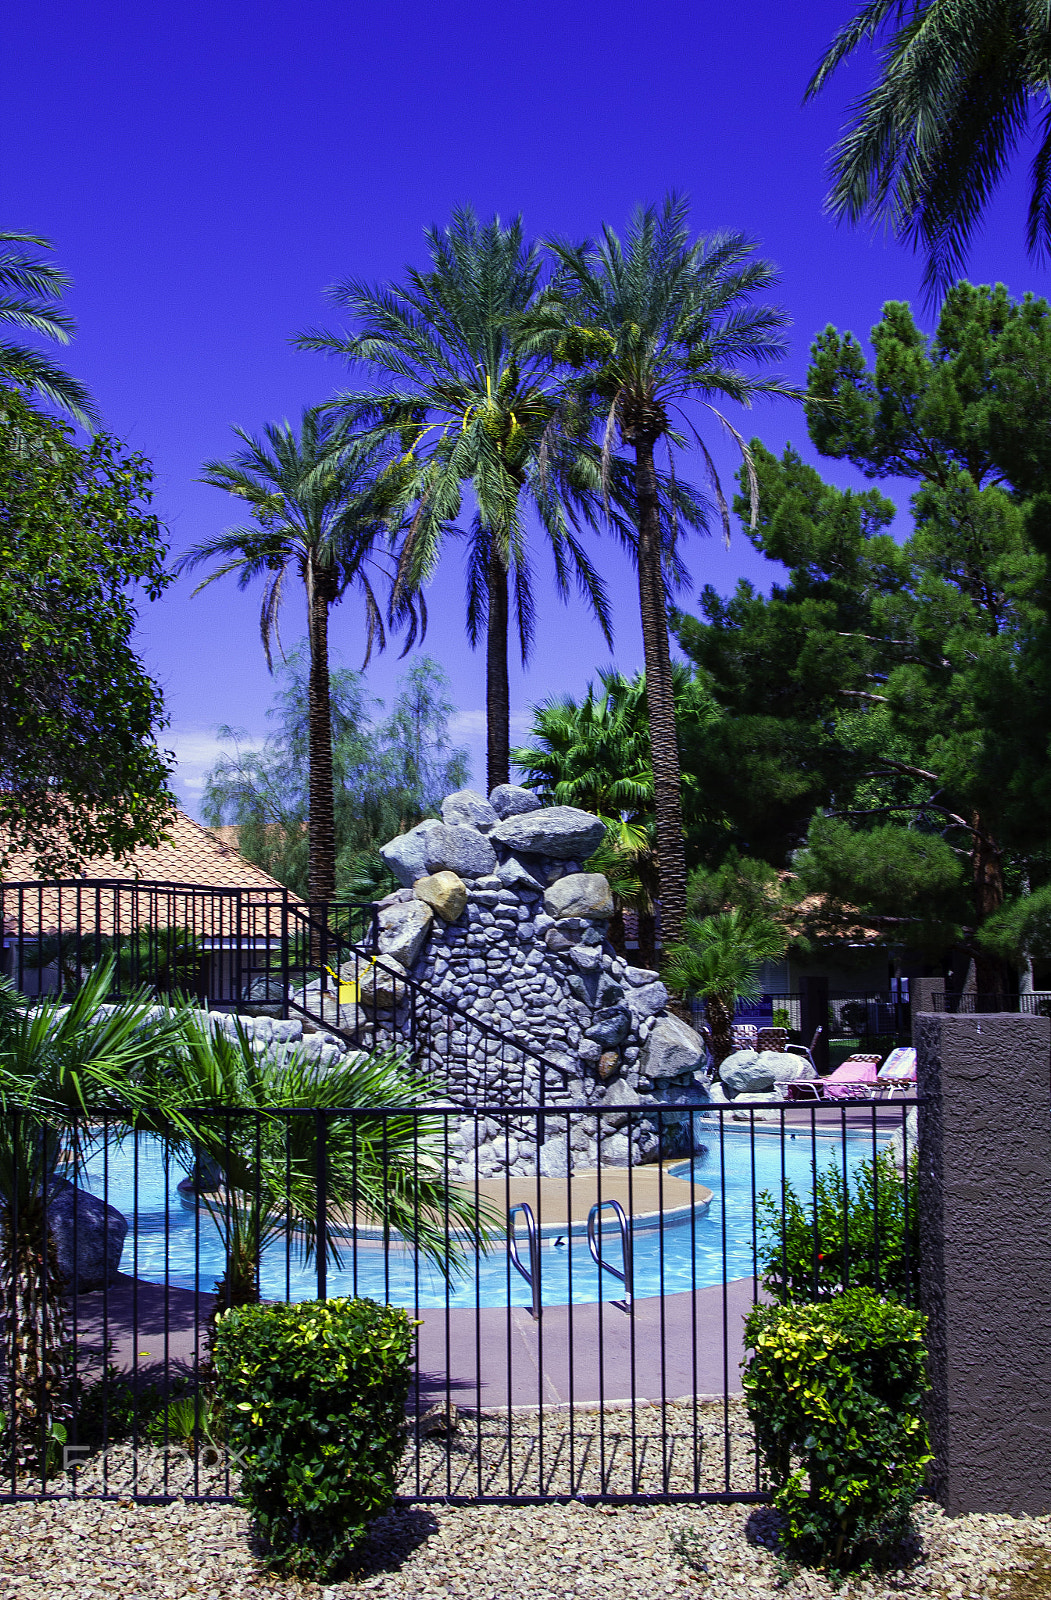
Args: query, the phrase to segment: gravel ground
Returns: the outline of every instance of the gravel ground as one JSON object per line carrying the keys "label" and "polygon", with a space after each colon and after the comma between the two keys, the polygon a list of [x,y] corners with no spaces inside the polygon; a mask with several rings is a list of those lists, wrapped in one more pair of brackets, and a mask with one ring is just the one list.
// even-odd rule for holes
{"label": "gravel ground", "polygon": [[[416,1600],[463,1595],[473,1600],[659,1600],[666,1596],[737,1600],[742,1596],[783,1600],[879,1600],[910,1593],[936,1600],[977,1600],[995,1596],[1023,1600],[1051,1595],[1051,1520],[970,1516],[952,1522],[928,1505],[918,1511],[919,1538],[908,1566],[834,1590],[819,1574],[803,1571],[783,1579],[766,1545],[776,1524],[770,1511],[743,1506],[593,1508],[576,1503],[535,1507],[408,1508],[393,1511],[376,1523],[356,1578],[327,1588],[274,1578],[265,1573],[252,1546],[245,1514],[228,1506],[53,1500],[44,1503],[0,1507],[0,1600],[52,1600],[72,1594],[83,1600],[118,1594],[122,1600],[242,1600],[338,1600],[355,1595],[411,1597]],[[686,1540],[693,1565],[677,1552]]]}
{"label": "gravel ground", "polygon": [[[74,1593],[80,1600],[119,1594],[121,1600],[237,1600],[242,1597],[336,1600],[343,1596],[468,1597],[472,1600],[657,1600],[663,1596],[803,1600],[879,1600],[910,1593],[932,1600],[1051,1600],[1051,1518],[968,1517],[950,1521],[930,1504],[918,1508],[916,1539],[888,1572],[834,1589],[823,1576],[806,1570],[791,1573],[776,1557],[777,1516],[767,1507],[747,1505],[590,1506],[577,1502],[519,1507],[426,1505],[399,1507],[376,1522],[354,1578],[324,1589],[267,1574],[244,1514],[237,1506],[176,1501],[163,1506],[91,1497],[102,1485],[97,1464],[79,1475],[84,1497],[73,1501],[60,1482],[46,1501],[0,1506],[0,1600],[49,1600]],[[418,1494],[654,1492],[753,1488],[754,1463],[747,1420],[738,1396],[724,1417],[722,1402],[697,1406],[701,1451],[694,1453],[692,1403],[638,1408],[619,1410],[563,1412],[513,1413],[462,1414],[449,1438],[426,1437],[407,1457],[400,1492]],[[181,1452],[112,1450],[106,1466],[109,1490],[145,1493],[194,1492],[195,1465]],[[237,1489],[222,1463],[197,1463],[197,1493]]]}

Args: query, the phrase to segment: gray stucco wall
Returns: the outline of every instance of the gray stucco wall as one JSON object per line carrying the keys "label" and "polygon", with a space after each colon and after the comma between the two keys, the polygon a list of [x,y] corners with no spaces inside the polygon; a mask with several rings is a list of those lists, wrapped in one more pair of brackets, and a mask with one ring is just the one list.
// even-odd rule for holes
{"label": "gray stucco wall", "polygon": [[929,1318],[929,1360],[933,1389],[930,1408],[936,1496],[948,1512],[1048,1513],[1051,1509],[1051,1019],[997,1013],[981,1015],[920,1014],[914,1018],[920,1097],[920,1215],[923,1304]]}

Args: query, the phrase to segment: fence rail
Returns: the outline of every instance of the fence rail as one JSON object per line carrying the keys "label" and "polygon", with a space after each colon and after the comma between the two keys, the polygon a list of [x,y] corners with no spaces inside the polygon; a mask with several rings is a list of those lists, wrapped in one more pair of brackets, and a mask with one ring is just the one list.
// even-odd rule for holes
{"label": "fence rail", "polygon": [[1035,991],[1019,994],[1001,992],[979,993],[971,992],[956,994],[935,991],[931,997],[933,1011],[963,1014],[1004,1012],[1044,1016],[1051,1016],[1051,991]]}
{"label": "fence rail", "polygon": [[[3,1321],[0,1384],[6,1423],[0,1455],[0,1495],[19,1498],[54,1494],[221,1499],[237,1493],[237,1462],[226,1451],[208,1363],[214,1311],[244,1298],[286,1301],[352,1293],[407,1307],[419,1324],[399,1494],[410,1502],[563,1499],[750,1499],[766,1492],[739,1391],[743,1317],[764,1296],[823,1297],[860,1281],[914,1300],[917,1288],[915,1217],[909,1102],[822,1106],[664,1108],[462,1106],[185,1112],[185,1125],[135,1137],[117,1113],[68,1127],[61,1142],[12,1115],[0,1120],[0,1184],[11,1224],[0,1239]],[[534,1243],[524,1275],[514,1269],[514,1224],[528,1206]],[[863,1168],[882,1152],[874,1187]]]}

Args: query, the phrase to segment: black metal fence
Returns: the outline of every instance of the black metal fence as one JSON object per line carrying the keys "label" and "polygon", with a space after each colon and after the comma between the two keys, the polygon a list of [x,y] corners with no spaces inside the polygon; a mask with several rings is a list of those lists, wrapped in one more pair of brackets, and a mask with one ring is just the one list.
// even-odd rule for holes
{"label": "black metal fence", "polygon": [[765,1491],[739,1386],[743,1318],[760,1299],[833,1295],[847,1283],[866,1283],[913,1301],[918,1291],[910,1103],[874,1101],[829,1105],[741,1107],[460,1107],[187,1113],[183,1127],[135,1137],[117,1114],[73,1126],[58,1141],[10,1114],[0,1121],[2,1389],[1,1493],[12,1498],[52,1494],[224,1498],[237,1492],[238,1464],[226,1449],[208,1361],[215,1309],[250,1298],[283,1301],[349,1294],[407,1307],[420,1323],[399,1494],[410,1501],[757,1498]]}
{"label": "black metal fence", "polygon": [[980,993],[976,992],[952,993],[935,991],[931,997],[933,1011],[961,1014],[1004,1012],[1043,1016],[1051,1016],[1051,991],[1032,991],[1022,994],[1001,992]]}
{"label": "black metal fence", "polygon": [[[831,1040],[879,1038],[905,1042],[911,1035],[911,1011],[909,998],[896,991],[842,992],[829,990],[820,1001],[821,1024]],[[812,1008],[811,996],[795,991],[765,994],[757,1001],[739,1000],[735,1008],[735,1023],[759,1028],[779,1025],[800,1036],[807,1032]],[[703,1001],[696,1000],[691,1003],[695,1017],[703,1022]]]}

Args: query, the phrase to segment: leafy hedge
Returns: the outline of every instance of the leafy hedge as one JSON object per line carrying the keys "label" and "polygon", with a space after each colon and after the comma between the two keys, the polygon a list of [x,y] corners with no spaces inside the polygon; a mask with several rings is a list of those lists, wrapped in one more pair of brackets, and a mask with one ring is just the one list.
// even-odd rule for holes
{"label": "leafy hedge", "polygon": [[839,1571],[903,1536],[931,1454],[921,1406],[927,1389],[923,1315],[862,1288],[850,1290],[826,1302],[756,1307],[745,1322],[745,1341],[754,1353],[742,1376],[746,1403],[755,1428],[758,1449],[773,1483],[773,1502],[784,1518],[784,1546],[789,1554]]}
{"label": "leafy hedge", "polygon": [[845,1179],[841,1164],[834,1159],[822,1170],[815,1170],[813,1196],[802,1201],[790,1184],[786,1188],[784,1200],[765,1191],[758,1198],[759,1246],[763,1286],[769,1294],[784,1302],[828,1299],[851,1287],[870,1287],[885,1297],[915,1303],[919,1297],[918,1272],[919,1262],[918,1187],[915,1153],[910,1159],[907,1185],[890,1152],[882,1151],[872,1160],[860,1163]]}
{"label": "leafy hedge", "polygon": [[242,1460],[242,1493],[268,1546],[271,1563],[301,1577],[322,1581],[334,1575],[364,1536],[370,1520],[390,1505],[404,1443],[405,1411],[416,1326],[405,1311],[363,1299],[331,1299],[326,1301],[231,1308],[217,1320],[214,1351],[218,1398],[223,1409],[229,1446]]}

